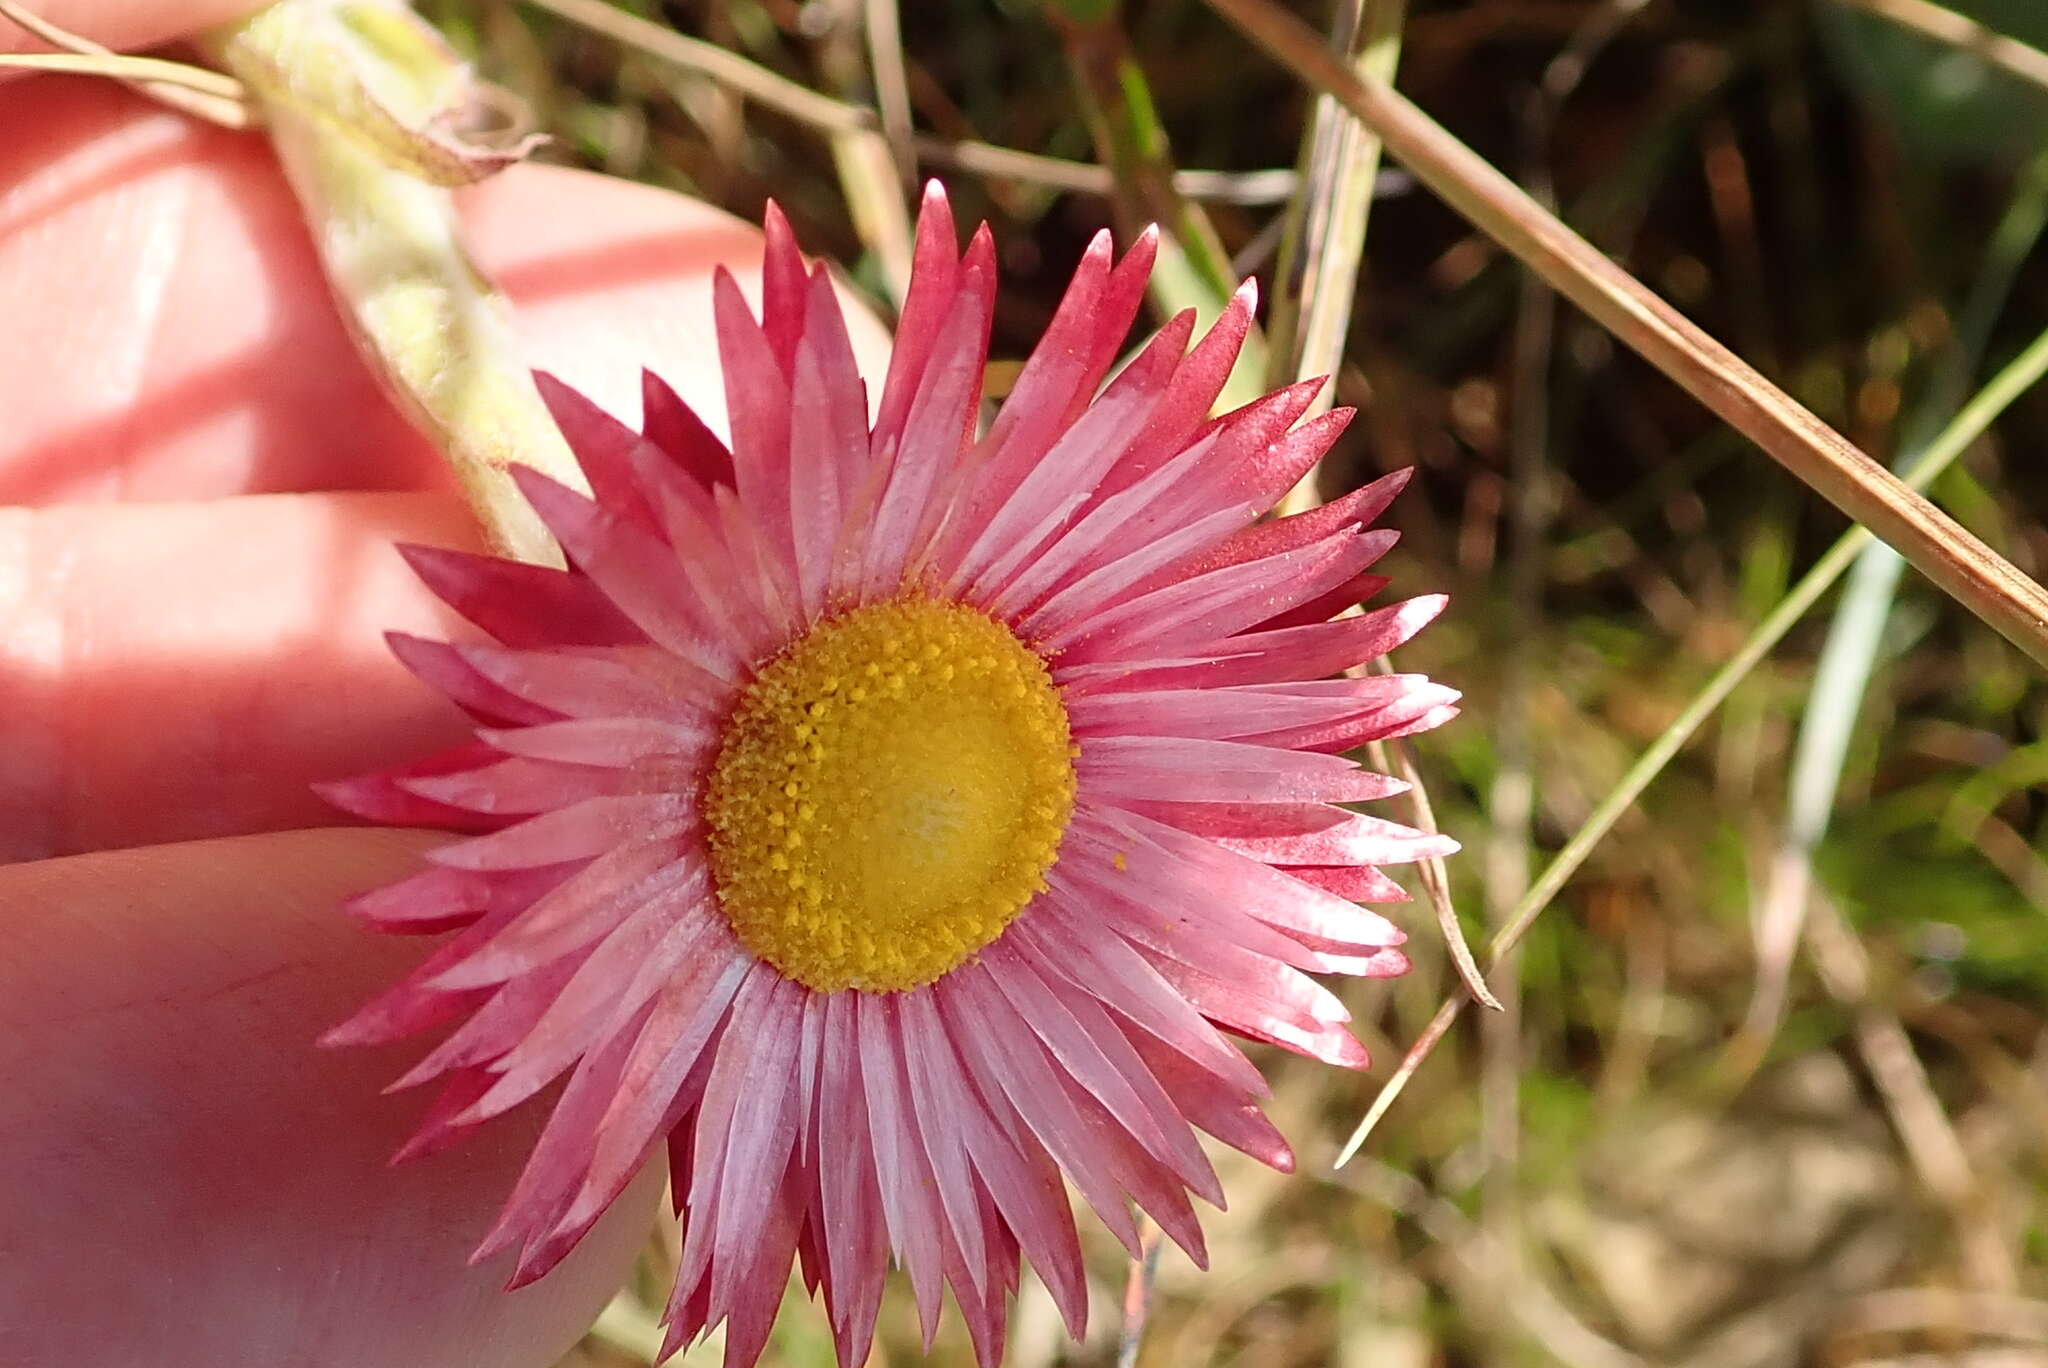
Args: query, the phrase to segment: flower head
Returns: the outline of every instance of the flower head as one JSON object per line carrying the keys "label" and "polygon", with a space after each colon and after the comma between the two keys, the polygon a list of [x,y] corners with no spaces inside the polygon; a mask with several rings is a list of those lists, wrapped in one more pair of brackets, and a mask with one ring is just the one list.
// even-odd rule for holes
{"label": "flower head", "polygon": [[516,1284],[547,1272],[666,1140],[685,1241],[668,1316],[671,1347],[725,1320],[729,1365],[757,1360],[794,1258],[824,1296],[842,1364],[864,1361],[889,1259],[906,1269],[929,1337],[950,1284],[984,1365],[999,1359],[1008,1301],[1027,1256],[1078,1335],[1087,1313],[1078,1243],[1061,1176],[1134,1252],[1133,1202],[1199,1262],[1203,1238],[1188,1196],[1223,1197],[1193,1128],[1284,1170],[1292,1154],[1257,1106],[1266,1089],[1233,1035],[1355,1068],[1366,1062],[1340,1002],[1309,974],[1398,975],[1403,933],[1357,903],[1405,896],[1377,867],[1450,851],[1452,843],[1338,806],[1399,791],[1340,752],[1435,725],[1454,713],[1455,693],[1412,674],[1331,678],[1404,642],[1442,607],[1435,597],[1347,615],[1384,583],[1367,569],[1395,538],[1368,527],[1406,480],[1392,475],[1312,513],[1260,521],[1345,426],[1342,410],[1295,427],[1315,388],[1300,384],[1210,420],[1252,313],[1249,288],[1191,350],[1192,318],[1178,317],[1097,393],[1139,306],[1155,243],[1145,236],[1118,262],[1100,236],[991,427],[975,427],[995,277],[986,229],[958,256],[949,210],[934,188],[919,222],[915,272],[873,421],[833,291],[770,210],[761,321],[721,274],[714,304],[734,441],[728,449],[652,375],[638,433],[545,378],[542,388],[595,493],[594,500],[524,471],[519,483],[568,555],[566,572],[422,547],[406,552],[428,585],[499,644],[393,640],[403,662],[479,719],[476,742],[402,769],[328,787],[353,812],[480,833],[431,852],[427,871],[355,900],[354,911],[387,931],[456,931],[417,971],[329,1037],[363,1043],[460,1022],[401,1082],[442,1084],[409,1154],[439,1148],[565,1078],[551,1117],[480,1256],[517,1248]]}

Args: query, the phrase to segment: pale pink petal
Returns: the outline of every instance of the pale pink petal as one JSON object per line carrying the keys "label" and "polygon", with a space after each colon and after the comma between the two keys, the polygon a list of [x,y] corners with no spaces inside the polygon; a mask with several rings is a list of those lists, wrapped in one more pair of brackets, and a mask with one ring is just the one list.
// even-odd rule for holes
{"label": "pale pink petal", "polygon": [[911,1278],[923,1326],[936,1326],[943,1270],[938,1229],[943,1218],[930,1166],[913,1130],[911,1103],[896,1038],[896,1004],[890,994],[858,994],[854,1016],[859,1044],[859,1062],[883,1211],[893,1253]]}
{"label": "pale pink petal", "polygon": [[659,759],[695,758],[716,745],[720,731],[699,715],[679,720],[624,717],[579,718],[512,729],[485,729],[478,732],[482,740],[508,754],[565,765],[621,768]]}
{"label": "pale pink petal", "polygon": [[674,840],[635,840],[610,849],[516,915],[478,951],[434,980],[436,988],[456,989],[502,982],[607,934],[643,905],[672,899],[687,905],[706,891],[708,875],[702,861],[685,857]]}
{"label": "pale pink petal", "polygon": [[436,848],[425,858],[447,868],[478,870],[522,869],[596,857],[629,838],[653,838],[681,831],[687,823],[692,802],[686,795],[655,794],[594,798],[537,816],[492,834]]}
{"label": "pale pink petal", "polygon": [[846,493],[860,481],[869,460],[865,401],[855,361],[830,279],[822,270],[811,280],[803,339],[796,353],[791,395],[791,496],[797,574],[806,620],[814,620],[823,608],[825,586],[840,539]]}
{"label": "pale pink petal", "polygon": [[1144,735],[1091,737],[1082,740],[1075,771],[1085,792],[1105,798],[1171,798],[1186,801],[1245,802],[1329,802],[1370,800],[1384,794],[1384,777],[1369,773],[1341,756],[1299,752],[1234,741]]}
{"label": "pale pink petal", "polygon": [[509,693],[558,715],[580,717],[643,717],[666,718],[705,713],[722,703],[728,691],[723,683],[693,667],[677,670],[671,656],[661,678],[633,667],[634,656],[646,658],[649,647],[584,648],[575,652],[524,650],[473,644],[457,644],[452,648],[476,672]]}

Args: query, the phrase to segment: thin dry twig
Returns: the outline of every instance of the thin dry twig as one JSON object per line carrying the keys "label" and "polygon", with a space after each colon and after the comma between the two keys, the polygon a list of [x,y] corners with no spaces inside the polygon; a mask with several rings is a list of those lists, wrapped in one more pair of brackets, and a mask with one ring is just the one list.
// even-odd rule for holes
{"label": "thin dry twig", "polygon": [[1926,0],[1834,0],[1841,7],[1867,12],[1936,40],[1964,50],[2024,80],[2048,88],[2048,53]]}
{"label": "thin dry twig", "polygon": [[[1521,939],[1598,844],[1741,681],[1840,578],[1872,538],[1868,529],[1857,527],[1844,534],[1799,581],[1631,767],[1544,870],[1489,947],[1489,969]],[[1977,440],[2009,405],[2048,373],[2048,332],[2043,333],[1963,406],[1905,476],[1912,488],[1924,488]],[[1358,1150],[1462,1012],[1465,998],[1452,996],[1437,1010],[1341,1149],[1334,1166],[1342,1167]]]}
{"label": "thin dry twig", "polygon": [[1328,49],[1313,31],[1269,0],[1208,0],[1209,4],[1314,87],[1332,92],[1380,136],[1389,151],[1438,195],[1551,283],[1555,288],[1837,507],[1898,550],[1936,584],[2038,662],[2048,666],[2048,593],[1605,256],[1390,86],[1356,72]]}
{"label": "thin dry twig", "polygon": [[59,26],[9,0],[0,0],[0,15],[66,54],[103,61],[105,65],[77,65],[46,60],[54,54],[0,54],[0,65],[24,69],[65,70],[113,77],[166,105],[219,125],[239,130],[255,127],[260,119],[240,83],[229,76],[200,67],[154,59],[125,56]]}
{"label": "thin dry twig", "polygon": [[[1485,981],[1458,918],[1449,885],[1447,869],[1441,857],[1429,857],[1418,864],[1419,877],[1460,980],[1474,1000],[1493,1011],[1502,1011],[1502,1004]],[[1382,772],[1394,774],[1409,786],[1408,797],[1414,824],[1420,831],[1437,831],[1434,812],[1410,747],[1401,742],[1373,741],[1368,748],[1371,765]],[[1390,673],[1392,665],[1383,657],[1372,665],[1377,673]]]}
{"label": "thin dry twig", "polygon": [[902,184],[908,188],[916,178],[916,155],[912,140],[912,109],[901,39],[901,23],[897,0],[865,0],[863,11],[871,71],[882,129]]}
{"label": "thin dry twig", "polygon": [[1162,1246],[1162,1234],[1159,1227],[1140,1217],[1140,1254],[1131,1259],[1123,1301],[1123,1323],[1120,1330],[1117,1368],[1135,1368],[1149,1318]]}
{"label": "thin dry twig", "polygon": [[1914,1168],[1923,1183],[1949,1211],[1975,1291],[2010,1294],[2018,1289],[2018,1275],[2010,1252],[1991,1217],[1985,1192],[1975,1175],[1967,1153],[1898,1016],[1881,1005],[1872,993],[1869,958],[1831,900],[1811,892],[1805,928],[1809,949],[1831,996],[1854,1009],[1856,1045]]}
{"label": "thin dry twig", "polygon": [[[1302,199],[1290,209],[1270,306],[1269,337],[1272,348],[1268,380],[1276,384],[1336,373],[1345,348],[1380,161],[1380,141],[1327,93],[1317,99],[1299,162],[1304,180]],[[1347,0],[1337,7],[1332,46],[1349,53],[1361,70],[1390,82],[1398,64],[1407,0]],[[1286,497],[1278,511],[1284,515],[1312,505],[1315,471],[1309,472]],[[1334,399],[1334,386],[1319,391],[1306,416],[1326,411]]]}
{"label": "thin dry twig", "polygon": [[[652,57],[692,70],[760,105],[827,133],[883,130],[883,119],[875,110],[818,93],[723,48],[626,13],[602,0],[529,0],[533,5]],[[971,141],[952,141],[913,133],[909,142],[920,162],[997,178],[1006,178],[1107,197],[1116,187],[1109,168]],[[1294,191],[1298,180],[1291,168],[1245,172],[1181,170],[1174,175],[1174,190],[1187,198],[1250,205],[1284,202]]]}

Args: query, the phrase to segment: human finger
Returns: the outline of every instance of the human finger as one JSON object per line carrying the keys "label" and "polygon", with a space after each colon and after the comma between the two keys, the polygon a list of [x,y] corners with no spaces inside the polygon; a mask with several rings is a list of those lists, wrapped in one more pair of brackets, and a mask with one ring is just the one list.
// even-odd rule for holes
{"label": "human finger", "polygon": [[[260,137],[208,127],[106,84],[41,78],[0,87],[0,125],[20,132],[0,146],[0,295],[19,324],[0,331],[0,402],[10,419],[0,438],[0,503],[180,499],[287,490],[448,487],[432,448],[404,422],[363,367],[333,305],[298,209]],[[717,429],[725,418],[710,317],[710,278],[724,264],[749,283],[758,275],[759,230],[695,200],[631,182],[553,167],[525,164],[457,195],[475,258],[508,292],[525,363],[554,371],[628,419],[636,416],[640,367],[657,370]],[[857,352],[870,361],[887,355],[887,335],[863,307],[849,320]]]}
{"label": "human finger", "polygon": [[366,934],[333,909],[343,896],[405,872],[430,840],[418,833],[330,829],[125,851],[1,868],[0,1072],[8,1081],[0,1138],[0,1335],[7,1363],[58,1364],[80,1359],[194,1368],[231,1364],[316,1363],[362,1368],[541,1368],[569,1347],[624,1278],[646,1233],[658,1182],[651,1170],[547,1280],[505,1294],[507,1260],[465,1265],[532,1145],[540,1108],[448,1152],[388,1169],[385,1163],[418,1120],[418,1102],[377,1095],[404,1058],[404,1048],[320,1050],[312,1042],[421,953],[417,945]]}
{"label": "human finger", "polygon": [[335,818],[308,785],[406,759],[460,738],[462,716],[398,667],[381,638],[386,629],[444,636],[462,629],[423,589],[391,545],[395,540],[473,548],[476,537],[466,510],[452,497],[422,494],[270,495],[199,503],[0,510],[0,792],[0,859],[30,859],[112,847],[331,823]]}

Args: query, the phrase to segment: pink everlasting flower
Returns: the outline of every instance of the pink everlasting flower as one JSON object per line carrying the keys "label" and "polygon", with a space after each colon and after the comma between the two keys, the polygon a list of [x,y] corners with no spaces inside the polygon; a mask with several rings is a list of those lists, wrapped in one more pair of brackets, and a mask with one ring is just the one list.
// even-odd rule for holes
{"label": "pink everlasting flower", "polygon": [[554,1266],[665,1140],[685,1236],[668,1318],[670,1348],[725,1320],[728,1365],[757,1361],[794,1258],[824,1297],[842,1365],[865,1360],[889,1260],[907,1270],[929,1339],[950,1284],[984,1365],[998,1361],[1021,1258],[1029,1259],[1077,1336],[1087,1315],[1080,1252],[1062,1177],[1134,1252],[1133,1202],[1199,1263],[1204,1243],[1189,1196],[1224,1200],[1193,1128],[1283,1170],[1293,1157],[1258,1107],[1265,1085],[1231,1037],[1250,1037],[1350,1068],[1366,1063],[1340,1002],[1309,974],[1398,975],[1401,931],[1356,903],[1404,898],[1377,866],[1448,852],[1454,843],[1337,806],[1399,791],[1339,753],[1446,720],[1457,694],[1413,674],[1331,678],[1404,642],[1441,609],[1440,596],[1347,615],[1385,583],[1368,569],[1396,537],[1368,527],[1406,480],[1392,475],[1312,513],[1260,521],[1343,430],[1348,411],[1295,426],[1316,387],[1299,384],[1210,420],[1252,313],[1249,287],[1191,350],[1192,318],[1178,317],[1097,393],[1141,302],[1155,239],[1114,262],[1106,233],[1092,244],[1048,330],[986,433],[976,423],[995,276],[985,227],[960,256],[944,196],[932,189],[919,222],[913,279],[873,421],[833,291],[770,210],[760,322],[721,275],[714,304],[734,441],[728,449],[652,375],[637,433],[558,383],[542,387],[596,497],[518,471],[522,488],[567,552],[566,572],[422,547],[406,552],[428,585],[500,644],[392,640],[402,661],[480,720],[475,742],[400,770],[331,786],[334,801],[371,818],[480,832],[432,852],[426,871],[355,900],[353,911],[390,932],[456,931],[410,976],[329,1037],[361,1044],[460,1021],[400,1084],[441,1083],[411,1154],[437,1149],[566,1078],[542,1137],[478,1257],[516,1248],[515,1286]]}

